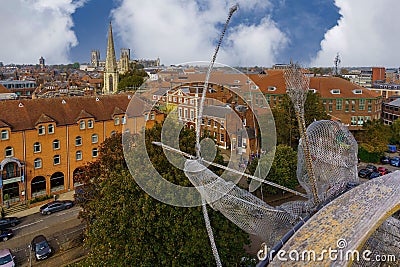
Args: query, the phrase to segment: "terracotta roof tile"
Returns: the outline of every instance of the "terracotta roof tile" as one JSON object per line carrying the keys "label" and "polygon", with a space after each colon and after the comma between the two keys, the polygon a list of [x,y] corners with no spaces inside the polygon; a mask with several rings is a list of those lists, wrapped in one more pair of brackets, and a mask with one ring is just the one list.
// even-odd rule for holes
{"label": "terracotta roof tile", "polygon": [[41,123],[56,122],[56,121],[44,113],[42,113],[39,118],[36,122],[35,125],[37,125]]}
{"label": "terracotta roof tile", "polygon": [[1,120],[12,127],[13,131],[18,131],[28,129],[33,129],[41,114],[45,114],[56,121],[59,126],[66,125],[72,125],[76,123],[76,119],[80,116],[82,110],[86,111],[90,116],[95,118],[96,121],[109,121],[116,107],[125,111],[131,99],[129,98],[127,94],[120,94],[118,95],[113,95],[93,97],[76,97],[54,98],[15,100],[0,101],[0,108]]}
{"label": "terracotta roof tile", "polygon": [[94,118],[94,116],[86,111],[85,110],[81,110],[78,116],[75,121],[78,121],[82,119],[89,118]]}

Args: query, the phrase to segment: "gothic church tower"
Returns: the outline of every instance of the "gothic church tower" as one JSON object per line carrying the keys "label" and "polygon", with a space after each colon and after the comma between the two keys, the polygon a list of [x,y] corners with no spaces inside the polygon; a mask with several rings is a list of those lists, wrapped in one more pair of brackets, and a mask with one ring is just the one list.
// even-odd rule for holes
{"label": "gothic church tower", "polygon": [[106,58],[104,74],[104,81],[103,94],[108,94],[112,93],[117,92],[118,86],[118,69],[115,52],[114,45],[112,30],[112,26],[111,22],[110,22],[108,34],[108,42],[107,47]]}

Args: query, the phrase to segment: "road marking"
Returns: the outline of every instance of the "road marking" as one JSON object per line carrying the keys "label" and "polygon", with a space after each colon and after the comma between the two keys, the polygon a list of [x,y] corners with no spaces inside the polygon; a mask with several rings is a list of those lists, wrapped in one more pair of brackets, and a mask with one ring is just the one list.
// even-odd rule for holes
{"label": "road marking", "polygon": [[24,225],[13,228],[13,230],[21,229],[22,228],[36,224],[43,221],[42,219],[37,221]]}

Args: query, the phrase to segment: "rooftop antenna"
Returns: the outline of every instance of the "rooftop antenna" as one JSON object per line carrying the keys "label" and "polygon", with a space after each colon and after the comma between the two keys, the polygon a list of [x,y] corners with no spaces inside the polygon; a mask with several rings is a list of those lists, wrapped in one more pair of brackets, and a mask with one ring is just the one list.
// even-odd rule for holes
{"label": "rooftop antenna", "polygon": [[340,57],[339,52],[338,52],[334,60],[335,70],[335,75],[338,76],[339,74],[339,66],[341,62],[341,61]]}

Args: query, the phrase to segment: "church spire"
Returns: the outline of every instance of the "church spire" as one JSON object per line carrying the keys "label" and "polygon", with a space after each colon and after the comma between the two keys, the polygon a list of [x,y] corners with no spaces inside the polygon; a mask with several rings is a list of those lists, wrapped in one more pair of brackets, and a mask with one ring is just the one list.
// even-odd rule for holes
{"label": "church spire", "polygon": [[116,56],[115,52],[114,45],[112,30],[112,25],[110,20],[108,35],[108,42],[106,56],[106,63],[105,67],[107,72],[112,72],[117,71],[117,67]]}
{"label": "church spire", "polygon": [[112,30],[112,25],[110,20],[108,36],[108,40],[106,56],[106,60],[104,72],[104,82],[103,93],[105,94],[114,93],[117,91],[118,87],[118,81],[119,77],[118,72],[118,67],[116,59]]}

